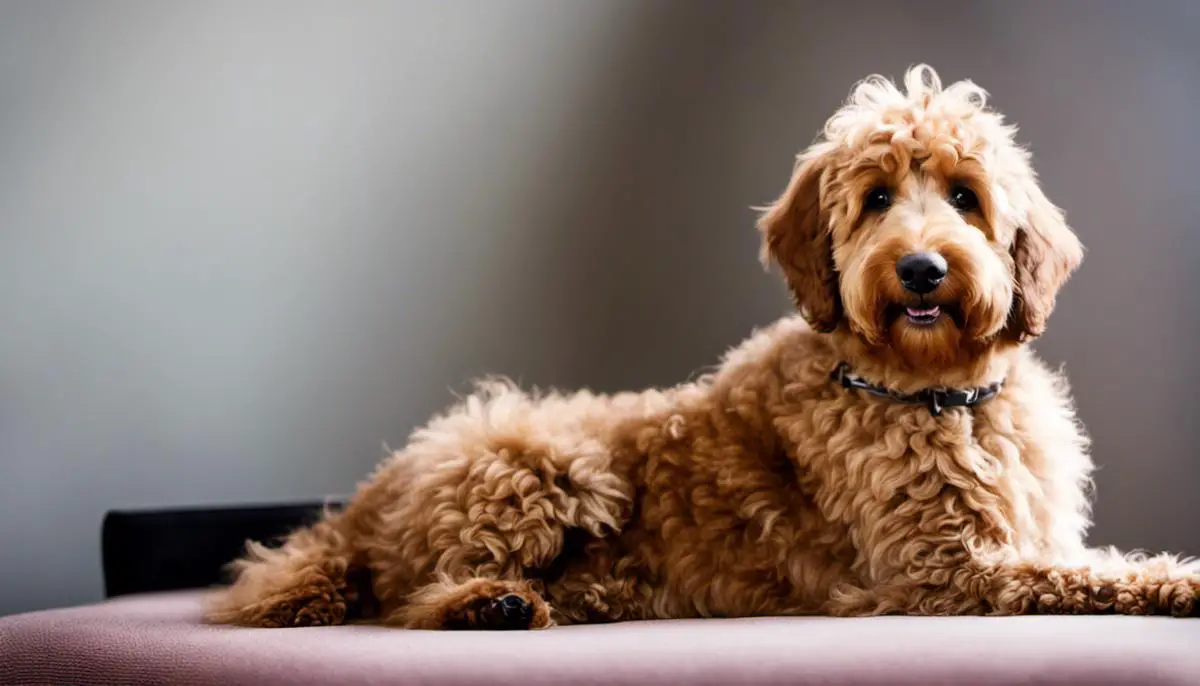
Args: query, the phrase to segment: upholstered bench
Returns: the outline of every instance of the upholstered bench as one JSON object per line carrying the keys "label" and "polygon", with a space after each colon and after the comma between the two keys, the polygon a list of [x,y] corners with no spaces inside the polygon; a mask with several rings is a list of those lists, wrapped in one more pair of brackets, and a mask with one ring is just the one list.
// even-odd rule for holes
{"label": "upholstered bench", "polygon": [[1200,684],[1200,621],[1120,617],[929,618],[888,617],[871,619],[785,618],[651,622],[556,628],[530,633],[426,632],[359,626],[289,629],[244,629],[201,625],[198,591],[125,596],[92,606],[32,613],[0,619],[0,684],[196,684],[265,686],[269,684],[439,684],[532,686],[539,684],[878,684],[882,685],[977,684]]}
{"label": "upholstered bench", "polygon": [[[917,618],[887,617],[869,619],[775,618],[648,622],[555,628],[536,632],[429,632],[358,626],[288,629],[247,629],[201,624],[199,590],[146,590],[198,583],[216,571],[187,565],[188,550],[226,559],[244,532],[288,528],[311,515],[312,506],[234,510],[115,514],[109,518],[105,535],[106,578],[112,598],[99,604],[0,618],[0,684],[298,684],[448,684],[533,686],[539,684],[1004,684],[1200,684],[1200,620],[1124,617]],[[177,534],[170,546],[154,540],[168,530]],[[206,530],[205,521],[218,524],[221,534]]]}

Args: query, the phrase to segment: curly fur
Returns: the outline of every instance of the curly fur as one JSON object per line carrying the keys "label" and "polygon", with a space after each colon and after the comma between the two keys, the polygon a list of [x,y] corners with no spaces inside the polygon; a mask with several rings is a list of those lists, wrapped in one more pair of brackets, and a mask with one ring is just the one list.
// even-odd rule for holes
{"label": "curly fur", "polygon": [[[413,434],[408,445],[385,461],[344,510],[294,534],[277,550],[252,543],[234,584],[212,599],[211,621],[257,626],[334,624],[369,599],[380,621],[413,628],[486,627],[487,603],[515,594],[532,609],[530,626],[652,618],[808,614],[1014,614],[1035,612],[1200,614],[1200,567],[1169,555],[1150,557],[1087,549],[1091,460],[1063,378],[1045,367],[1024,344],[1043,332],[1058,290],[1083,257],[1079,242],[1038,186],[1029,157],[979,87],[967,81],[943,87],[930,67],[909,70],[903,89],[878,76],[860,83],[798,162],[788,189],[760,218],[764,257],[780,265],[802,314],[767,326],[728,354],[714,374],[668,389],[616,395],[531,393],[494,379]],[[830,384],[829,373],[840,360],[874,382],[907,392],[930,386],[970,387],[1006,380],[999,397],[973,408],[950,408],[940,415]],[[896,304],[912,303],[894,273],[897,258],[915,250],[937,250],[947,258],[950,276],[930,297],[958,315],[921,327],[893,315]],[[863,194],[878,184],[892,189],[894,203],[884,212],[864,211]],[[964,184],[978,195],[978,208],[957,211],[946,200],[952,184]],[[352,581],[360,571],[370,575],[365,586]]]}

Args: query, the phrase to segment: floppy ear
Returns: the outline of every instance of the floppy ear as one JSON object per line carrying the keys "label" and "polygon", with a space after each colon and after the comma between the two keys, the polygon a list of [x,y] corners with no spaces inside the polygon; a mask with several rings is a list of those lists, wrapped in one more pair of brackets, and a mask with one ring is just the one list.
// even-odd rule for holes
{"label": "floppy ear", "polygon": [[842,318],[842,306],[839,294],[838,278],[833,264],[831,236],[827,218],[821,208],[821,188],[828,170],[828,154],[815,145],[799,157],[789,184],[782,196],[763,213],[757,224],[763,239],[761,258],[765,264],[773,261],[780,266],[793,294],[793,298],[802,315],[816,331],[826,332],[834,330]]}
{"label": "floppy ear", "polygon": [[1066,224],[1062,211],[1049,201],[1032,176],[1023,184],[1028,200],[1026,218],[1016,233],[1012,250],[1014,265],[1015,295],[1007,326],[1008,333],[1019,342],[1040,336],[1053,309],[1058,291],[1081,262],[1083,255],[1082,244]]}

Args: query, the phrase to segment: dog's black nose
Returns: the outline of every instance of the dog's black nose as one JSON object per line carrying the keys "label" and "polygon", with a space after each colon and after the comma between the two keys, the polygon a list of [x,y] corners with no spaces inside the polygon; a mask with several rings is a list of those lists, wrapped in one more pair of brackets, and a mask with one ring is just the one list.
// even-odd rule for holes
{"label": "dog's black nose", "polygon": [[922,252],[907,255],[898,260],[896,267],[896,272],[903,286],[908,290],[918,294],[926,294],[934,290],[946,277],[948,270],[948,265],[945,259],[939,254],[932,252]]}

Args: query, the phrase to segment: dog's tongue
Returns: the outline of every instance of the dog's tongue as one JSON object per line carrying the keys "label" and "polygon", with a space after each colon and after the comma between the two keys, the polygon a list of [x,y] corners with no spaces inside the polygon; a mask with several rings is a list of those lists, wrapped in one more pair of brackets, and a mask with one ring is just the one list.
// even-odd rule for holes
{"label": "dog's tongue", "polygon": [[938,315],[940,311],[939,306],[934,306],[927,309],[922,309],[910,307],[906,307],[906,313],[911,317],[932,317]]}

